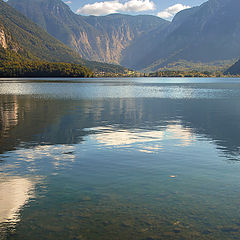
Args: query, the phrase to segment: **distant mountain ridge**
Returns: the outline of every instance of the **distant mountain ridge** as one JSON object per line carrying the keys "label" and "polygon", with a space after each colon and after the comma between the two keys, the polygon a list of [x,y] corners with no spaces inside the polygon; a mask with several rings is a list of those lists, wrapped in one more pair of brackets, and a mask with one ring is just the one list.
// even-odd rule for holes
{"label": "distant mountain ridge", "polygon": [[146,36],[144,40],[138,44],[138,48],[131,48],[127,49],[127,56],[133,56],[137,53],[138,57],[134,63],[126,57],[122,63],[125,65],[139,69],[147,69],[150,71],[154,71],[171,63],[182,60],[192,62],[207,63],[217,61],[224,61],[240,57],[240,46],[239,42],[240,36],[240,26],[239,28],[240,16],[239,12],[240,6],[240,1],[236,0],[209,0],[200,6],[181,11],[175,16],[171,24],[165,29],[157,34],[153,33],[154,41],[150,50],[146,53],[137,50],[144,47],[144,42],[149,42],[153,37],[151,36]]}

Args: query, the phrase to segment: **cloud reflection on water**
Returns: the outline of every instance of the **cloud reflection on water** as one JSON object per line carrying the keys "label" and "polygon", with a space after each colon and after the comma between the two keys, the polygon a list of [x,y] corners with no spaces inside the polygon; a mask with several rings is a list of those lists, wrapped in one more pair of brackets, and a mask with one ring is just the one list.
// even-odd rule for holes
{"label": "cloud reflection on water", "polygon": [[19,213],[22,207],[28,202],[30,198],[34,197],[34,182],[27,178],[23,177],[9,176],[7,176],[0,180],[0,224],[7,222],[13,224],[17,223],[20,219],[19,217]]}
{"label": "cloud reflection on water", "polygon": [[126,148],[130,148],[133,144],[135,149],[137,144],[137,150],[141,152],[152,153],[164,148],[164,142],[168,140],[173,140],[176,142],[171,146],[188,146],[194,142],[195,138],[194,134],[189,129],[185,128],[179,123],[169,123],[165,128],[161,128],[158,130],[154,130],[132,129],[131,130],[125,129],[119,129],[113,126],[102,127],[98,127],[89,129],[90,131],[94,131],[96,134],[90,136],[90,138],[97,141],[99,143],[109,147],[118,147],[123,148],[128,147]]}

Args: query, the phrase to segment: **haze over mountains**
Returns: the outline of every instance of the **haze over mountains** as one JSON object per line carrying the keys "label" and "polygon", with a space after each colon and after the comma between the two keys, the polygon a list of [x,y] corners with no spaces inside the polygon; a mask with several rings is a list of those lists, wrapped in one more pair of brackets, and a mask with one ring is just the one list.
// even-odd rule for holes
{"label": "haze over mountains", "polygon": [[[240,57],[240,46],[239,42],[240,36],[240,26],[239,28],[240,16],[239,12],[240,6],[240,1],[236,0],[211,0],[201,5],[202,6],[184,10],[177,14],[168,28],[156,35],[151,50],[146,53],[139,52],[138,59],[135,63],[135,67],[140,69],[148,67],[151,70],[155,70],[170,63],[182,60],[193,62],[201,62],[206,63],[231,59]],[[128,49],[130,57],[137,52],[137,49]],[[144,42],[151,41],[152,37],[146,37]],[[142,43],[138,45],[139,50],[145,45]],[[130,64],[126,60],[125,64]],[[130,67],[134,67],[132,64]]]}

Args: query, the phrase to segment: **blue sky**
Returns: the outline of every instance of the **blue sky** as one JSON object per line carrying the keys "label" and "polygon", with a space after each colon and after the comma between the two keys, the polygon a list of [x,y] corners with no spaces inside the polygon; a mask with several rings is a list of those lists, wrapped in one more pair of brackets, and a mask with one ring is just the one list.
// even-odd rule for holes
{"label": "blue sky", "polygon": [[174,15],[179,11],[183,9],[199,5],[208,0],[62,0],[70,6],[73,11],[83,15],[106,15],[111,13],[115,13],[120,12],[118,13],[137,14],[148,14],[157,15],[160,17],[171,20]]}

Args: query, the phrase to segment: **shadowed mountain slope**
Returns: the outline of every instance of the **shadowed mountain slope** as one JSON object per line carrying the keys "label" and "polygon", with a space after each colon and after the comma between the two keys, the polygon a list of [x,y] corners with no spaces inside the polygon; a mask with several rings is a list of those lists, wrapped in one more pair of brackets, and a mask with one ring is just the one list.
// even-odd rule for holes
{"label": "shadowed mountain slope", "polygon": [[228,69],[226,70],[225,74],[238,75],[240,75],[240,60],[238,60],[235,64]]}

